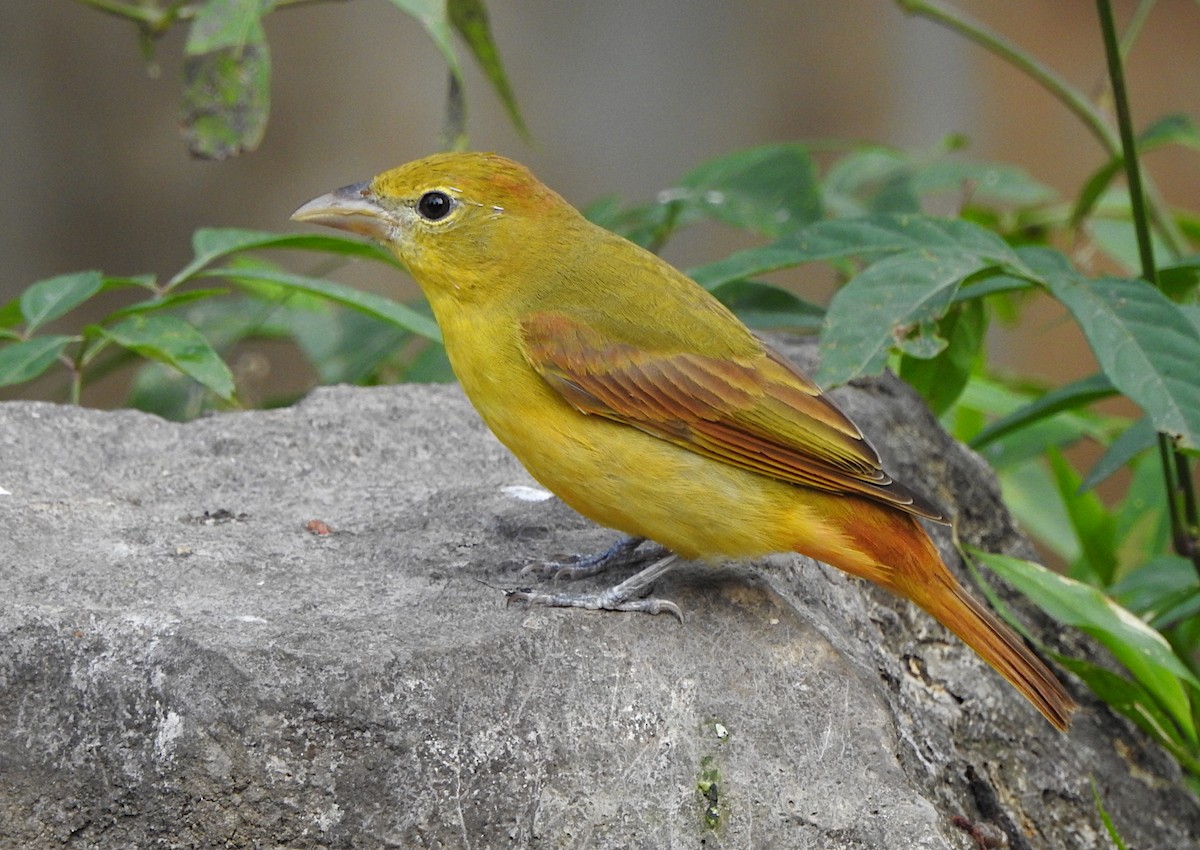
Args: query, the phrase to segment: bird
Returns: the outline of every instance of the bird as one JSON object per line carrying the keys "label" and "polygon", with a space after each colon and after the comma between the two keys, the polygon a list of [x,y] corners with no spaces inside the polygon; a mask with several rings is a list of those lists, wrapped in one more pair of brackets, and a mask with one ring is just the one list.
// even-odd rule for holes
{"label": "bird", "polygon": [[1014,632],[963,588],[943,561],[921,521],[947,522],[932,502],[890,477],[864,434],[805,373],[749,329],[715,297],[660,257],[593,223],[519,163],[490,152],[452,152],[425,157],[316,198],[297,209],[291,218],[368,237],[389,248],[422,289],[440,328],[449,362],[465,394],[493,433],[540,483],[580,514],[629,536],[587,569],[596,571],[647,539],[668,553],[623,582],[598,593],[511,592],[523,601],[554,606],[680,614],[675,603],[647,596],[655,581],[680,559],[711,561],[796,551],[910,599],[970,646],[1058,729],[1067,731],[1075,704],[1063,685]]}

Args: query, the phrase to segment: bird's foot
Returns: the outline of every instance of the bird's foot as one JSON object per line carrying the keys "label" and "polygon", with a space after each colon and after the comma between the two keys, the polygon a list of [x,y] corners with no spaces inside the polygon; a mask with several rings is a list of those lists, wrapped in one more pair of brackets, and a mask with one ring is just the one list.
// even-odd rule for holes
{"label": "bird's foot", "polygon": [[662,557],[666,551],[655,543],[654,548],[640,553],[637,551],[646,538],[625,536],[604,551],[596,554],[576,558],[567,564],[553,561],[527,565],[519,572],[522,576],[533,574],[543,580],[575,580],[596,575],[607,570],[640,563],[654,557]]}
{"label": "bird's foot", "polygon": [[597,593],[550,593],[526,589],[506,590],[507,603],[516,601],[549,607],[572,607],[593,610],[605,610],[654,614],[669,613],[682,623],[682,612],[678,605],[671,601],[647,596],[655,581],[671,568],[678,557],[673,554],[669,554],[622,582]]}

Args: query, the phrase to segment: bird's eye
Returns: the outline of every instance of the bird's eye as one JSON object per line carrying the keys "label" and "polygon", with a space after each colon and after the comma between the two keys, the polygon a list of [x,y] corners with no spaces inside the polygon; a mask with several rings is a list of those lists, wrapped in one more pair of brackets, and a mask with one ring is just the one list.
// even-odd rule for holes
{"label": "bird's eye", "polygon": [[416,210],[424,219],[431,221],[437,221],[448,215],[453,206],[453,200],[445,193],[441,191],[430,191],[422,195],[418,201]]}

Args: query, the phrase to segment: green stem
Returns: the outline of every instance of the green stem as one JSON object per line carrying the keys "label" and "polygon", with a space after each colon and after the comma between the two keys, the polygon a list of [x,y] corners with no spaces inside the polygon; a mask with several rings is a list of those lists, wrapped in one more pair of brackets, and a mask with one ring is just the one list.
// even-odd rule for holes
{"label": "green stem", "polygon": [[[1067,107],[1084,125],[1112,158],[1120,157],[1122,151],[1120,136],[1111,126],[1103,112],[1081,92],[1052,70],[1005,37],[938,0],[897,0],[898,5],[907,12],[921,16],[948,28],[982,47],[1028,75]],[[1165,201],[1152,183],[1147,178],[1144,196],[1149,205],[1151,219],[1174,256],[1178,257],[1188,253],[1187,241],[1174,220]]]}
{"label": "green stem", "polygon": [[81,3],[103,12],[133,20],[147,27],[154,27],[163,15],[157,8],[143,4],[124,3],[117,0],[76,0]]}
{"label": "green stem", "polygon": [[1125,82],[1122,59],[1112,13],[1110,0],[1097,0],[1120,141],[1120,148],[1130,196],[1131,215],[1135,229],[1143,278],[1157,287],[1157,273],[1147,217],[1141,171]]}
{"label": "green stem", "polygon": [[[1137,238],[1142,277],[1157,288],[1158,278],[1143,191],[1141,171],[1125,82],[1122,57],[1110,0],[1097,0],[1097,9],[1100,20],[1122,150],[1122,157],[1130,196],[1131,212]],[[1196,501],[1189,460],[1172,442],[1167,435],[1160,433],[1158,437],[1161,461],[1165,479],[1174,546],[1178,554],[1191,560],[1200,575],[1200,542],[1197,538],[1199,524],[1196,515]]]}
{"label": "green stem", "polygon": [[1091,132],[1112,157],[1120,154],[1120,141],[1102,112],[1081,92],[1052,70],[1005,37],[968,17],[959,11],[936,0],[898,0],[899,5],[906,11],[939,23],[982,47],[1025,73],[1063,103]]}
{"label": "green stem", "polygon": [[1120,46],[1120,54],[1123,60],[1127,58],[1151,11],[1157,0],[1143,0],[1139,4],[1121,37]]}

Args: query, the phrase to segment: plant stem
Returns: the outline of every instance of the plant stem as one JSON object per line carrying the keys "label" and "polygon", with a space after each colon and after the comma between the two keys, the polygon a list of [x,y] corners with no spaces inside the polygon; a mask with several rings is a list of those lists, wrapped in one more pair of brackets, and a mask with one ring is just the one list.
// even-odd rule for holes
{"label": "plant stem", "polygon": [[[1067,107],[1084,125],[1112,158],[1120,157],[1122,148],[1119,134],[1112,128],[1103,112],[1080,91],[1052,70],[1005,37],[939,0],[897,0],[898,5],[905,11],[928,19],[948,28],[982,47],[1028,75]],[[1147,179],[1144,194],[1154,224],[1174,256],[1179,257],[1187,253],[1187,242],[1171,215],[1168,206],[1151,181]]]}
{"label": "plant stem", "polygon": [[937,0],[898,0],[899,5],[906,11],[936,22],[974,42],[1028,75],[1059,100],[1088,128],[1110,155],[1115,156],[1120,154],[1120,140],[1101,111],[1081,92],[1052,70],[1005,37]]}
{"label": "plant stem", "polygon": [[[1111,0],[1097,0],[1097,9],[1101,25],[1130,198],[1131,212],[1137,238],[1142,277],[1156,288],[1158,279],[1143,193],[1140,164],[1137,152],[1124,75],[1122,57],[1111,6]],[[1158,437],[1161,459],[1166,485],[1173,540],[1177,553],[1191,560],[1200,575],[1200,523],[1197,518],[1196,501],[1189,459],[1172,442],[1168,435],[1160,433]]]}

